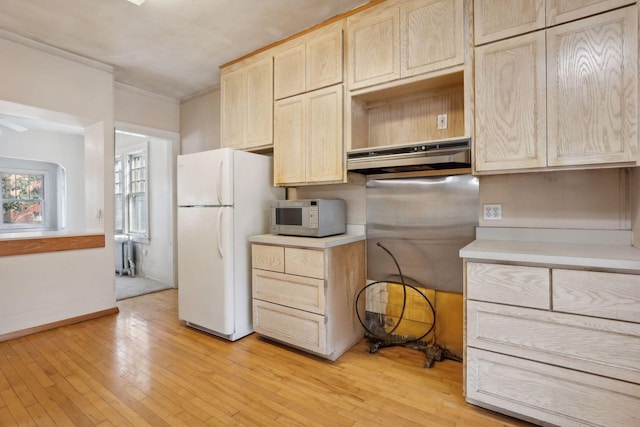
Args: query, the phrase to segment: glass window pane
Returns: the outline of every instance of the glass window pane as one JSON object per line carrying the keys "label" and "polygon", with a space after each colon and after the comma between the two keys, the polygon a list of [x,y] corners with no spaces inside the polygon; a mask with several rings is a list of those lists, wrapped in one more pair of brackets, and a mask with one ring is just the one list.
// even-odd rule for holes
{"label": "glass window pane", "polygon": [[3,202],[3,222],[6,224],[42,224],[43,220],[42,215],[42,201],[31,202],[14,201],[16,202]]}
{"label": "glass window pane", "polygon": [[11,192],[13,188],[13,174],[3,173],[2,176],[2,198],[4,199],[9,198],[13,198],[13,196]]}
{"label": "glass window pane", "polygon": [[146,233],[147,229],[146,218],[147,218],[146,195],[142,194],[138,194],[131,197],[131,201],[129,217],[130,221],[130,232],[137,233]]}
{"label": "glass window pane", "polygon": [[115,230],[121,232],[124,226],[123,219],[124,221],[123,210],[123,195],[116,195],[115,198]]}

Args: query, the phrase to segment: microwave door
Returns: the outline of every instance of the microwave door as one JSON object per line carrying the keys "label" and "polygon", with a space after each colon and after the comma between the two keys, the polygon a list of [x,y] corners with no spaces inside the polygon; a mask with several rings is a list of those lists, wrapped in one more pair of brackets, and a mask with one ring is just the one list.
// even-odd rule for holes
{"label": "microwave door", "polygon": [[303,208],[299,207],[287,208],[280,207],[276,209],[275,216],[275,220],[277,225],[291,226],[303,226]]}

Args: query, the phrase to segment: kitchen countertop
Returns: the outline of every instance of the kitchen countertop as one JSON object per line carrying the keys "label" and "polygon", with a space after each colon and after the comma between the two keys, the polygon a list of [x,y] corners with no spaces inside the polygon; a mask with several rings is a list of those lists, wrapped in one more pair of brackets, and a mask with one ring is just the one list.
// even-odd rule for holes
{"label": "kitchen countertop", "polygon": [[249,241],[253,243],[258,243],[278,245],[298,246],[302,247],[323,249],[346,244],[366,239],[365,234],[358,234],[347,233],[343,234],[319,238],[311,237],[304,237],[266,234],[253,236],[249,237]]}
{"label": "kitchen countertop", "polygon": [[[477,239],[460,250],[461,258],[524,263],[536,263],[548,265],[553,265],[629,271],[640,274],[640,249],[634,247],[623,238],[618,238],[621,234],[615,235],[611,239],[612,234],[601,230],[583,230],[566,232],[562,230],[551,230],[549,234],[544,230],[526,230],[521,233],[515,232],[502,233],[499,229],[496,233],[489,231],[483,230],[477,232]],[[516,239],[520,235],[523,239]]]}

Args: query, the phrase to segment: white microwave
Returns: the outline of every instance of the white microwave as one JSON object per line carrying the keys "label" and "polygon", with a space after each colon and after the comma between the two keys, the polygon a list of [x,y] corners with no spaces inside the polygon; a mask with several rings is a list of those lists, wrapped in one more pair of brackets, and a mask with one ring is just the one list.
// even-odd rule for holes
{"label": "white microwave", "polygon": [[271,219],[270,230],[271,234],[301,236],[322,237],[345,233],[346,229],[346,210],[344,201],[339,199],[307,199],[303,200],[280,200],[271,203]]}

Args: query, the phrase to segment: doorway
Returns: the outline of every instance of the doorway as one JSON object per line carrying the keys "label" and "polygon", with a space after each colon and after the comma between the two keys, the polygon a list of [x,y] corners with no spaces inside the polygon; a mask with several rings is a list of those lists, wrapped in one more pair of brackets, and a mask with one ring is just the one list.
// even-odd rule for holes
{"label": "doorway", "polygon": [[117,123],[115,137],[114,182],[115,198],[114,202],[115,234],[114,250],[116,299],[119,300],[171,288],[176,287],[175,224],[175,161],[177,156],[179,140],[177,134],[149,128]]}

